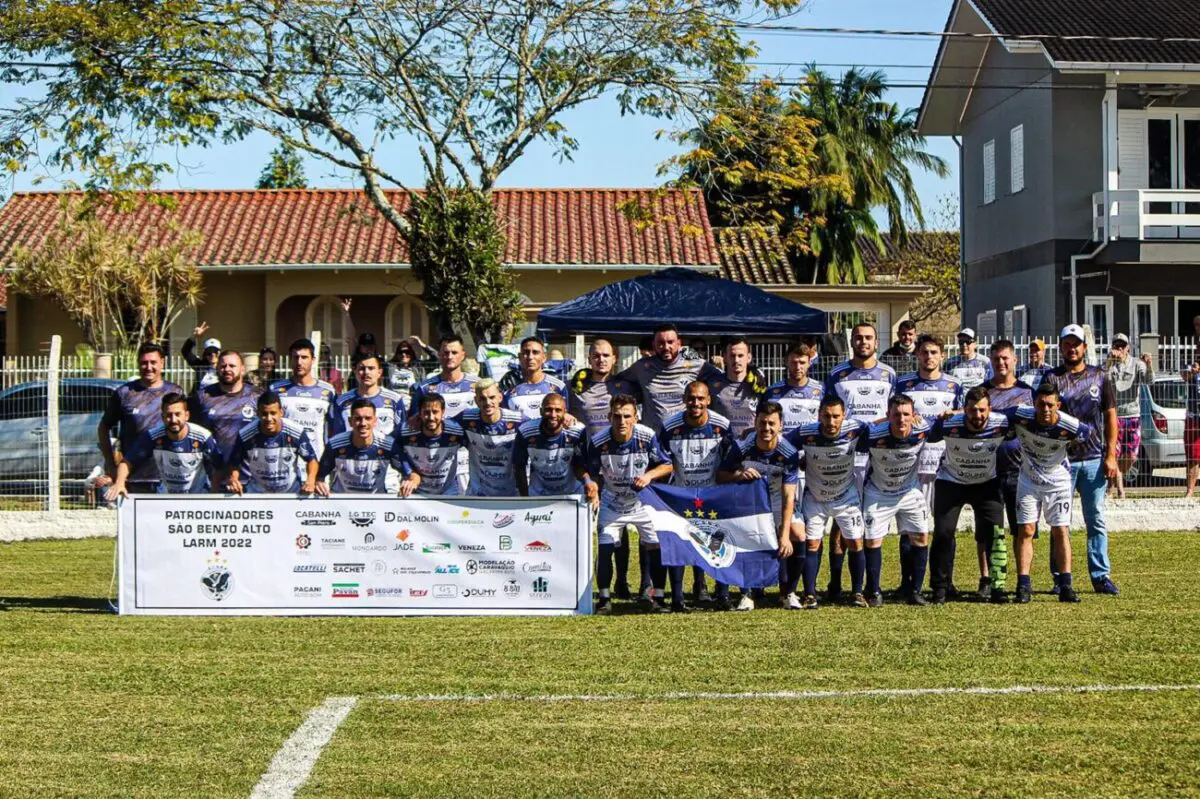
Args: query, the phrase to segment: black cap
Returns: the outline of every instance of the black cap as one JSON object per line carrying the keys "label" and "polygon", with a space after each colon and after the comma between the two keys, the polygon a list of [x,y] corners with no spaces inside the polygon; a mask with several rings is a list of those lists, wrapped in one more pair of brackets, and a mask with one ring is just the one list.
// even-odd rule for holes
{"label": "black cap", "polygon": [[375,345],[375,338],[372,333],[366,332],[368,333],[362,333],[359,337],[357,342],[361,345]]}

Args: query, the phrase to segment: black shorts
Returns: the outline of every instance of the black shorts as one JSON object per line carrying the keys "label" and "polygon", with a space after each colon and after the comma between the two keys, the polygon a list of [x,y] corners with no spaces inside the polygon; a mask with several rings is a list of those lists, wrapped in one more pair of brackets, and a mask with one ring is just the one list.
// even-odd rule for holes
{"label": "black shorts", "polygon": [[954,536],[963,507],[970,505],[975,512],[975,540],[980,543],[991,544],[994,529],[1003,528],[1004,516],[1004,507],[999,478],[984,483],[967,485],[944,480],[937,480],[934,493],[934,518],[935,536]]}

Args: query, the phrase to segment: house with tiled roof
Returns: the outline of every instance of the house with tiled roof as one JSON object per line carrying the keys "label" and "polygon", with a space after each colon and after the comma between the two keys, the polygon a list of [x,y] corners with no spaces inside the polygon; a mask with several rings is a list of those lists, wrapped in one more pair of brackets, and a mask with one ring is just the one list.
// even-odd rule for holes
{"label": "house with tiled roof", "polygon": [[982,332],[1049,334],[1070,321],[1089,325],[1100,341],[1125,332],[1136,342],[1144,335],[1193,335],[1192,319],[1200,314],[1200,11],[1195,0],[951,0],[949,18],[920,109],[919,131],[926,136],[954,136],[960,143],[964,322]]}
{"label": "house with tiled roof", "polygon": [[[340,298],[353,297],[352,316],[357,331],[372,331],[389,352],[397,341],[414,333],[427,340],[436,337],[420,297],[421,287],[408,270],[406,243],[357,190],[309,189],[301,190],[161,191],[171,204],[141,202],[128,214],[103,207],[100,217],[114,229],[136,233],[146,247],[162,243],[172,234],[170,223],[203,236],[196,257],[205,282],[203,304],[173,325],[170,344],[177,348],[201,319],[225,346],[253,353],[266,344],[278,349],[316,329],[337,353],[346,349]],[[895,326],[919,288],[877,295],[860,287],[801,286],[767,251],[780,242],[754,244],[712,229],[700,192],[647,189],[507,189],[492,193],[506,236],[505,264],[515,273],[531,329],[538,311],[610,283],[668,267],[684,267],[727,276],[818,307],[875,310],[883,328]],[[14,246],[36,247],[55,226],[61,212],[59,192],[15,193],[0,210],[0,265],[9,267]],[[7,315],[8,355],[40,352],[52,334],[62,334],[68,351],[82,339],[68,318],[48,301],[10,295]],[[658,220],[650,226],[639,226],[621,208],[632,199]],[[400,191],[388,193],[393,206],[404,212],[409,195]]]}

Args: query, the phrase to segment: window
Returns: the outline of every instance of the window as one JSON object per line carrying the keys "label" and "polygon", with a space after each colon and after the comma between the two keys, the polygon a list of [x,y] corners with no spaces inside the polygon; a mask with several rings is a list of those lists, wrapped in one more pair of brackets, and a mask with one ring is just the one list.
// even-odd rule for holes
{"label": "window", "polygon": [[1018,125],[1010,130],[1010,179],[1011,193],[1015,194],[1023,190],[1025,186],[1024,179],[1024,168],[1023,125]]}
{"label": "window", "polygon": [[1027,307],[1023,305],[1014,306],[1012,310],[1005,311],[1004,324],[1004,333],[1005,337],[1011,340],[1018,341],[1027,335]]}
{"label": "window", "polygon": [[436,337],[425,306],[419,298],[401,294],[391,301],[385,313],[385,323],[386,357],[391,357],[398,343],[412,335],[417,335],[428,344],[436,346]]}
{"label": "window", "polygon": [[306,312],[306,332],[319,331],[321,335],[321,346],[328,344],[333,356],[344,356],[349,354],[346,347],[341,300],[337,297],[326,295],[313,299]]}
{"label": "window", "polygon": [[976,330],[977,337],[981,337],[986,336],[993,337],[997,335],[997,320],[998,315],[996,309],[992,309],[977,315]]}
{"label": "window", "polygon": [[995,151],[995,140],[990,140],[983,145],[983,201],[985,205],[995,202],[996,196]]}
{"label": "window", "polygon": [[1138,348],[1141,335],[1158,333],[1158,323],[1157,316],[1158,302],[1157,297],[1135,297],[1130,297],[1130,319],[1129,334],[1134,346]]}
{"label": "window", "polygon": [[1085,322],[1091,327],[1094,339],[1098,343],[1111,341],[1113,312],[1113,297],[1101,296],[1101,297],[1085,297]]}

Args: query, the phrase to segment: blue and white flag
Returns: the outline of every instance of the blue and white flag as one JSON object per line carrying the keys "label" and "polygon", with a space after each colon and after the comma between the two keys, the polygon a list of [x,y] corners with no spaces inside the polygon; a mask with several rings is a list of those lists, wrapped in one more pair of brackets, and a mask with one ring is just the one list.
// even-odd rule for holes
{"label": "blue and white flag", "polygon": [[698,566],[722,583],[745,588],[767,587],[777,583],[779,571],[777,535],[765,481],[698,488],[688,488],[653,483],[638,494],[650,515],[659,538],[663,564],[671,566]]}

